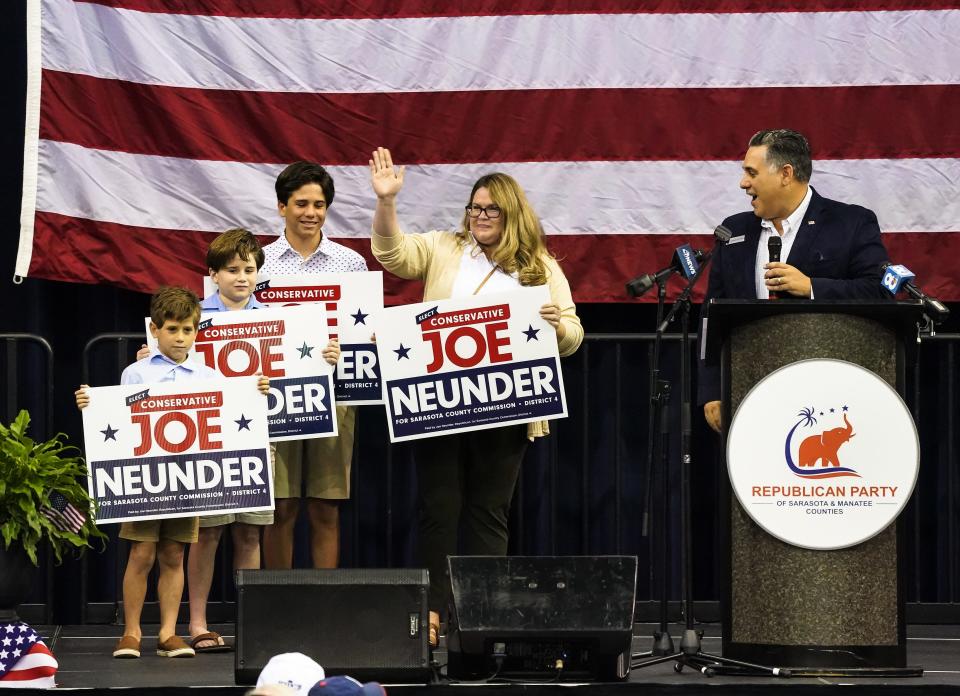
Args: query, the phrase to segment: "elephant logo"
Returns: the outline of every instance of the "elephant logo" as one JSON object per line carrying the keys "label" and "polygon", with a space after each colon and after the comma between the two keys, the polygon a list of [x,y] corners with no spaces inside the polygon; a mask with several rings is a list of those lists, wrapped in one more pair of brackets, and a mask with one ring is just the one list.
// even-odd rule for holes
{"label": "elephant logo", "polygon": [[794,474],[805,479],[813,479],[860,476],[855,469],[841,466],[839,458],[839,449],[855,435],[852,424],[847,415],[848,408],[844,406],[842,410],[843,426],[824,430],[806,437],[799,444],[796,463],[793,457],[793,439],[799,427],[812,428],[817,422],[814,407],[802,409],[798,415],[800,419],[788,432],[785,443],[785,456],[787,465]]}

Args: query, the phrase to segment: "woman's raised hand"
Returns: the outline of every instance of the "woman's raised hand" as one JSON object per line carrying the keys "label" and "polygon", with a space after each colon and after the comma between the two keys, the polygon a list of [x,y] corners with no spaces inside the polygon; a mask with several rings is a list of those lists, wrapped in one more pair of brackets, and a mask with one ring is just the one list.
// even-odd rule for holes
{"label": "woman's raised hand", "polygon": [[369,162],[371,170],[371,181],[373,189],[379,199],[395,197],[402,187],[404,178],[404,166],[394,168],[390,152],[387,148],[379,147],[372,154],[372,158]]}

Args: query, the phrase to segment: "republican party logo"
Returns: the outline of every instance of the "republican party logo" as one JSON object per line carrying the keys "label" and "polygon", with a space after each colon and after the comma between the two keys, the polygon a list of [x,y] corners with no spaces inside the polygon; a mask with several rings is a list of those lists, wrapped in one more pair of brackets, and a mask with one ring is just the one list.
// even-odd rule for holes
{"label": "republican party logo", "polygon": [[[803,479],[820,479],[844,477],[860,477],[855,468],[840,465],[840,450],[855,434],[853,425],[848,416],[849,407],[845,405],[838,409],[833,407],[818,412],[813,406],[801,409],[798,415],[800,419],[790,429],[786,436],[784,450],[784,456],[787,467],[797,476]],[[818,427],[820,421],[828,422],[837,420],[835,414],[842,415],[842,425],[835,427]],[[812,434],[806,434],[805,429],[813,429]]]}
{"label": "republican party logo", "polygon": [[755,385],[742,401],[730,425],[727,440],[727,463],[732,489],[747,514],[768,533],[792,545],[816,549],[842,549],[868,540],[888,526],[908,501],[916,481],[919,464],[918,440],[914,420],[897,392],[876,374],[850,362],[819,359],[795,362],[772,373]]}

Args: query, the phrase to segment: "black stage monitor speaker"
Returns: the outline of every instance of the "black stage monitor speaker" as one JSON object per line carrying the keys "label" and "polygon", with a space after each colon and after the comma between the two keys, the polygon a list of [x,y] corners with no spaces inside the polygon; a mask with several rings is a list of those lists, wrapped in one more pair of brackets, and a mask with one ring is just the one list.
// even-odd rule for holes
{"label": "black stage monitor speaker", "polygon": [[293,570],[238,570],[237,575],[237,607],[235,677],[237,684],[253,684],[268,660],[274,655],[287,652],[301,652],[317,661],[328,675],[346,674],[362,680],[397,681],[425,681],[429,677],[428,616],[427,600],[428,574],[424,569],[345,569],[326,570],[297,569]]}
{"label": "black stage monitor speaker", "polygon": [[450,676],[460,679],[485,679],[497,675],[540,679],[589,678],[607,681],[625,679],[629,673],[638,559],[632,556],[559,557],[513,557],[457,556],[448,558],[454,605],[448,648]]}

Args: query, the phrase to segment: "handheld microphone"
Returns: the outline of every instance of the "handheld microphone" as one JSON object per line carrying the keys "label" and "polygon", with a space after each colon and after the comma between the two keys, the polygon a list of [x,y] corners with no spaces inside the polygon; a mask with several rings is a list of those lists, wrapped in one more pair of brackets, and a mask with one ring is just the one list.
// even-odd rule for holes
{"label": "handheld microphone", "polygon": [[904,266],[899,264],[895,265],[888,262],[879,267],[882,273],[881,285],[894,296],[902,289],[915,299],[919,300],[924,304],[925,310],[929,311],[930,317],[935,323],[939,323],[946,319],[949,314],[949,309],[938,300],[925,294],[911,281],[917,276]]}
{"label": "handheld microphone", "polygon": [[721,224],[715,228],[713,233],[714,237],[719,243],[724,244],[728,242],[731,238],[733,236],[731,231],[728,228]]}
{"label": "handheld microphone", "polygon": [[[780,262],[780,259],[782,247],[782,241],[780,237],[776,235],[769,237],[767,247],[768,245],[769,262]],[[781,296],[779,292],[773,291],[769,291],[769,295],[770,299],[777,299]]]}
{"label": "handheld microphone", "polygon": [[773,236],[768,239],[768,245],[769,262],[780,262],[780,258],[782,247],[782,239],[778,236]]}
{"label": "handheld microphone", "polygon": [[645,274],[630,281],[626,284],[627,293],[632,297],[639,297],[648,291],[655,285],[664,283],[673,272],[681,272],[688,281],[699,272],[699,262],[704,256],[704,252],[700,249],[695,250],[688,244],[683,244],[675,250],[671,264],[653,274]]}

